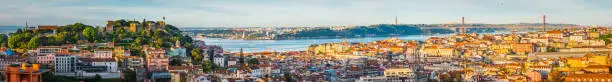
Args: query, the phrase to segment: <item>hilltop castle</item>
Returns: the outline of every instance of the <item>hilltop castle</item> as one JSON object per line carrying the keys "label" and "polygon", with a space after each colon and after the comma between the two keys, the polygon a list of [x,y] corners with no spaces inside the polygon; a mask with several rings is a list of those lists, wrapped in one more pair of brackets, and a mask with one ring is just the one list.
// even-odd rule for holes
{"label": "hilltop castle", "polygon": [[134,20],[130,21],[121,20],[115,21],[108,21],[106,22],[106,26],[104,29],[105,32],[111,32],[117,30],[118,28],[122,28],[130,32],[137,32],[141,30],[152,31],[154,31],[158,29],[162,29],[167,26],[166,25],[165,21],[165,17],[160,21],[148,21],[145,19],[142,20],[144,21],[138,21]]}

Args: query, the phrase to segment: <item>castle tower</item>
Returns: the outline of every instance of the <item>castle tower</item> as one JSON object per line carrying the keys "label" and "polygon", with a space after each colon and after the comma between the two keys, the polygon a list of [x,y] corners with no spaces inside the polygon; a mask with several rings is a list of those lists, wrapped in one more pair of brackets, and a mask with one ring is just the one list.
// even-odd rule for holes
{"label": "castle tower", "polygon": [[114,31],[114,26],[113,21],[106,21],[106,25],[105,28],[106,26],[105,30],[106,32],[110,32]]}
{"label": "castle tower", "polygon": [[162,21],[159,22],[159,23],[163,29],[164,28],[166,27],[166,22],[165,24],[166,18],[167,17],[162,17]]}

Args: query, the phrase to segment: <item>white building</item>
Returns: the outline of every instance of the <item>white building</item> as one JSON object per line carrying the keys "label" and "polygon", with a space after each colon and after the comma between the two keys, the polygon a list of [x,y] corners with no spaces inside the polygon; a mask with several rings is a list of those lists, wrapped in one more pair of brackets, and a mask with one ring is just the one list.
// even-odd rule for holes
{"label": "white building", "polygon": [[384,76],[389,77],[407,77],[412,78],[414,75],[413,70],[409,68],[399,68],[395,69],[386,69],[384,72]]}
{"label": "white building", "polygon": [[59,46],[41,46],[39,47],[38,47],[36,51],[37,51],[37,55],[43,55],[56,54],[56,53],[61,51],[63,47]]}
{"label": "white building", "polygon": [[584,40],[583,36],[575,35],[571,35],[570,37],[569,35],[569,40],[572,41],[580,41]]}
{"label": "white building", "polygon": [[76,56],[68,55],[56,55],[55,60],[55,72],[58,73],[66,73],[75,72],[76,66]]}
{"label": "white building", "polygon": [[113,58],[113,51],[109,49],[97,49],[99,50],[94,50],[93,57],[91,58]]}
{"label": "white building", "polygon": [[186,57],[186,49],[182,47],[174,47],[172,48],[171,48],[169,53],[168,54],[169,56],[176,57],[176,56],[181,57]]}
{"label": "white building", "polygon": [[410,78],[396,77],[386,77],[382,76],[372,77],[366,76],[368,77],[361,77],[355,82],[414,82],[414,79]]}
{"label": "white building", "polygon": [[531,39],[530,42],[533,43],[542,43],[546,45],[548,45],[549,41],[549,39],[547,38],[537,38],[535,39]]}
{"label": "white building", "polygon": [[227,66],[237,65],[237,59],[235,58],[229,58],[228,63],[227,61]]}
{"label": "white building", "polygon": [[257,69],[252,69],[251,74],[251,76],[258,77],[262,77],[262,72],[261,68]]}
{"label": "white building", "polygon": [[116,61],[112,58],[79,58],[79,60],[83,61],[83,62],[92,66],[103,66],[105,67],[105,71],[103,72],[117,72],[118,65]]}
{"label": "white building", "polygon": [[214,63],[218,66],[224,67],[228,67],[225,65],[227,64],[226,61],[226,57],[224,55],[220,54],[215,54],[213,58],[214,59]]}
{"label": "white building", "polygon": [[193,78],[192,78],[190,82],[211,82],[211,81],[208,77],[207,79],[208,74],[204,74],[200,75],[197,75]]}
{"label": "white building", "polygon": [[144,67],[144,59],[141,57],[130,56],[130,58],[129,56],[125,62],[125,65],[129,68],[131,68]]}
{"label": "white building", "polygon": [[93,62],[92,63],[93,66],[106,66],[107,71],[105,72],[117,72],[118,65],[116,61],[115,60],[111,58],[112,59],[100,59]]}
{"label": "white building", "polygon": [[261,71],[261,76],[270,76],[272,72],[272,67],[266,64],[261,64],[260,63],[259,68]]}
{"label": "white building", "polygon": [[171,48],[170,49],[170,53],[169,51],[168,55],[174,57],[176,56],[181,57],[186,57],[186,53],[187,53],[185,48],[181,46],[179,41],[178,41],[174,44],[177,46],[175,46]]}

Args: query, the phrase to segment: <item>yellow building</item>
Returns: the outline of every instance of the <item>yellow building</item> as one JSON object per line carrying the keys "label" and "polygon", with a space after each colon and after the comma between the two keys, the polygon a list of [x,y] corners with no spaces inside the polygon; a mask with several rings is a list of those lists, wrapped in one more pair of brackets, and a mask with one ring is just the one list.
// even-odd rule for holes
{"label": "yellow building", "polygon": [[580,45],[578,41],[568,41],[567,44],[566,48],[580,47],[584,46],[581,44]]}
{"label": "yellow building", "polygon": [[130,23],[129,30],[131,32],[137,32],[137,24],[135,23]]}
{"label": "yellow building", "polygon": [[588,66],[585,58],[579,57],[581,58],[567,58],[567,64],[570,66],[568,67],[575,68],[583,68]]}
{"label": "yellow building", "polygon": [[395,52],[401,52],[399,53],[404,52],[404,47],[398,46],[391,46],[389,49],[390,51]]}
{"label": "yellow building", "polygon": [[384,76],[389,77],[413,77],[414,75],[413,71],[411,70],[413,69],[407,68],[397,68],[395,69],[386,69],[384,72]]}
{"label": "yellow building", "polygon": [[505,41],[508,41],[515,42],[519,40],[519,37],[515,35],[509,35],[505,37],[503,37],[504,42]]}
{"label": "yellow building", "polygon": [[587,59],[590,65],[607,65],[607,60],[608,60],[606,56],[591,55],[585,55],[588,56]]}
{"label": "yellow building", "polygon": [[555,42],[551,44],[549,44],[549,45],[554,48],[566,48],[566,44],[561,42]]}
{"label": "yellow building", "polygon": [[588,32],[588,36],[587,34],[588,38],[597,38],[601,35],[597,32]]}
{"label": "yellow building", "polygon": [[426,54],[428,55],[426,56],[441,57],[449,57],[453,55],[454,49],[452,48],[425,48],[424,50],[423,48],[423,53]]}
{"label": "yellow building", "polygon": [[494,44],[490,46],[491,50],[496,54],[507,54],[508,53],[511,46],[509,45],[498,44]]}
{"label": "yellow building", "polygon": [[588,72],[595,73],[609,73],[609,66],[607,65],[590,65],[584,68],[584,70]]}

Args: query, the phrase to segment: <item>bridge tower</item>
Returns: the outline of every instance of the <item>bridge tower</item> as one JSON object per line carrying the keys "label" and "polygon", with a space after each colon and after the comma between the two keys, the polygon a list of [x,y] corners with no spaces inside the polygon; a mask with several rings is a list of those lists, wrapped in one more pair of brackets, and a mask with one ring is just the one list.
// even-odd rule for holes
{"label": "bridge tower", "polygon": [[398,18],[399,17],[395,16],[394,23],[396,25],[398,25]]}
{"label": "bridge tower", "polygon": [[461,32],[459,33],[465,34],[466,30],[465,29],[465,24],[464,17],[461,17],[462,24],[461,28]]}
{"label": "bridge tower", "polygon": [[542,18],[542,24],[543,22],[542,31],[544,31],[545,33],[546,29],[546,15],[543,15]]}

